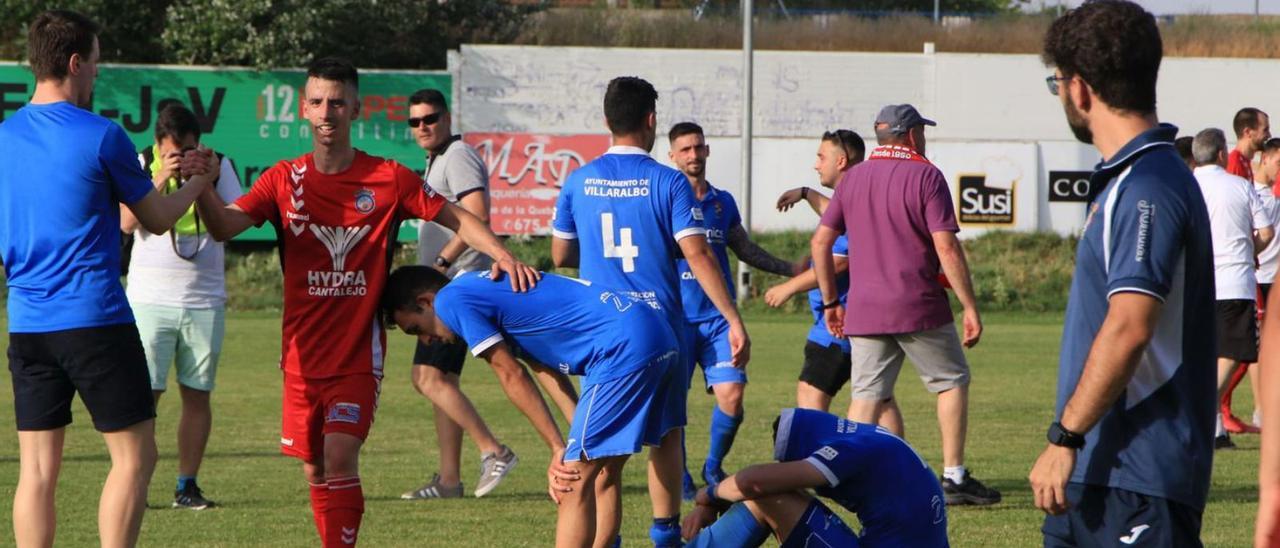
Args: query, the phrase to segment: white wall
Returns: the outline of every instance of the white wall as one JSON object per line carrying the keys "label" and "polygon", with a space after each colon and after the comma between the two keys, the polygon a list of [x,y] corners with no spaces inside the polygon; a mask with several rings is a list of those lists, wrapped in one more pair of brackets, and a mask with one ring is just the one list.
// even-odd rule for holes
{"label": "white wall", "polygon": [[[959,201],[958,176],[962,173],[993,173],[1000,165],[1017,174],[1015,222],[1005,228],[1073,233],[1084,223],[1083,204],[1047,202],[1048,170],[1090,170],[1100,159],[1093,147],[1075,142],[1064,120],[1059,99],[1049,94],[1043,79],[1052,72],[1034,55],[955,54],[899,54],[765,51],[756,53],[753,163],[752,226],[755,231],[813,227],[815,219],[808,211],[775,212],[771,206],[780,191],[803,184],[817,186],[812,166],[819,136],[826,130],[849,127],[868,139],[877,110],[885,104],[911,102],[939,125],[928,130],[928,156],[945,172]],[[651,81],[660,92],[659,125],[663,129],[678,121],[695,120],[706,128],[713,151],[708,170],[711,181],[742,198],[739,137],[740,57],[739,51],[465,46],[453,60],[459,123],[463,131],[509,131],[560,134],[605,133],[602,110],[603,90],[612,77],[635,74]],[[1163,62],[1158,90],[1160,116],[1190,134],[1212,125],[1230,133],[1231,116],[1244,105],[1280,112],[1280,60],[1171,58]],[[991,226],[962,223],[963,235],[978,234]],[[660,139],[653,156],[667,163],[665,140]]]}

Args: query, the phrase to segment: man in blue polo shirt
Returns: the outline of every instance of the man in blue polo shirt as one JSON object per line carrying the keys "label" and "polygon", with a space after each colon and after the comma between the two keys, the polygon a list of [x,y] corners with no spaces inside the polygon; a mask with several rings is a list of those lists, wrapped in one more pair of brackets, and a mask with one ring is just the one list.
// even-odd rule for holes
{"label": "man in blue polo shirt", "polygon": [[[637,77],[618,77],[609,82],[604,99],[604,113],[614,144],[604,155],[571,173],[560,191],[553,223],[552,256],[557,267],[580,267],[581,278],[626,292],[631,296],[659,307],[676,333],[684,357],[691,346],[685,330],[676,258],[683,256],[703,290],[729,325],[728,337],[733,366],[745,367],[749,359],[750,340],[705,235],[703,215],[683,174],[657,162],[649,156],[656,139],[656,91],[650,83]],[[684,420],[679,420],[680,427],[667,432],[662,443],[649,454],[653,470],[649,482],[654,521],[649,533],[656,546],[678,545],[681,496],[682,436]],[[620,492],[598,494],[598,504],[620,512]]]}
{"label": "man in blue polo shirt", "polygon": [[[754,465],[741,470],[718,484],[700,490],[696,498],[697,506],[686,521],[686,536],[692,536],[689,548],[729,546],[741,547],[760,546],[771,530],[783,548],[799,548],[813,546],[927,548],[942,548],[948,546],[945,504],[941,487],[928,465],[911,446],[886,429],[872,424],[858,423],[816,410],[784,409],[775,425],[775,463]],[[807,492],[807,488],[856,514],[863,528],[857,535],[829,508]],[[722,516],[715,520],[715,512],[736,501]]]}
{"label": "man in blue polo shirt", "polygon": [[[701,366],[707,391],[714,393],[716,400],[710,424],[710,443],[701,476],[706,485],[716,483],[725,476],[722,463],[730,449],[743,418],[743,398],[747,377],[745,369],[733,365],[728,335],[729,325],[702,288],[686,260],[678,260],[680,290],[686,323],[684,328],[692,339],[689,354],[686,359],[690,384],[697,366]],[[670,148],[669,157],[687,178],[703,217],[707,240],[716,257],[731,298],[734,294],[728,256],[729,249],[750,266],[782,276],[798,274],[796,265],[770,254],[752,241],[742,223],[737,204],[732,195],[711,185],[706,179],[706,161],[711,151],[701,127],[691,121],[674,124],[668,134]],[[684,475],[685,499],[691,499],[696,489],[687,470]]]}
{"label": "man in blue polo shirt", "polygon": [[[569,488],[553,478],[549,490],[558,503],[557,546],[585,546],[597,539],[615,539],[621,520],[621,512],[600,511],[595,500],[597,492],[619,492],[625,462],[645,445],[656,446],[684,421],[684,368],[678,357],[676,336],[659,310],[620,291],[572,278],[545,273],[538,285],[519,295],[504,283],[494,283],[488,272],[462,274],[451,282],[443,274],[424,266],[405,266],[391,274],[383,300],[383,309],[405,333],[418,336],[423,343],[462,341],[494,368],[509,398],[526,415],[552,451],[549,478],[579,470],[582,483]],[[514,360],[512,348],[518,348],[540,363],[558,365],[561,373],[582,376],[581,398],[565,443],[540,394],[523,368]]]}
{"label": "man in blue polo shirt", "polygon": [[14,502],[14,535],[18,546],[46,546],[54,544],[56,488],[66,427],[71,421],[71,400],[78,394],[105,440],[112,462],[99,503],[99,537],[103,546],[133,546],[137,541],[150,477],[157,458],[154,434],[154,405],[146,359],[133,316],[120,283],[120,203],[124,203],[149,233],[166,233],[217,175],[209,150],[185,152],[178,167],[187,184],[169,195],[158,193],[138,163],[131,140],[118,125],[85,109],[90,105],[99,63],[98,25],[79,13],[58,10],[41,13],[30,25],[27,50],[37,86],[30,102],[0,124],[0,260],[5,266],[8,291],[9,367],[12,377],[21,466]]}
{"label": "man in blue polo shirt", "polygon": [[1197,183],[1173,147],[1176,129],[1156,118],[1156,83],[1163,47],[1155,19],[1135,3],[1111,0],[1087,3],[1055,20],[1046,37],[1042,59],[1056,70],[1047,80],[1051,91],[1062,100],[1068,123],[1078,140],[1095,145],[1104,159],[1091,179],[1095,187],[1105,187],[1092,204],[1079,245],[1063,334],[1055,421],[1048,430],[1049,443],[1029,474],[1036,506],[1048,513],[1043,528],[1045,546],[1109,546],[1114,545],[1197,546],[1212,466],[1216,403],[1214,271],[1208,212]]}

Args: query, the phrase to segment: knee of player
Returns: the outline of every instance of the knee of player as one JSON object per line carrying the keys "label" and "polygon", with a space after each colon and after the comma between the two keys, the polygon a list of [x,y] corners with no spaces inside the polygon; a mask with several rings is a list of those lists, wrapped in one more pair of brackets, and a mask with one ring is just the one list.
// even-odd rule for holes
{"label": "knee of player", "polygon": [[327,477],[349,476],[358,474],[358,466],[359,446],[352,447],[345,444],[326,444],[324,451],[323,475]]}
{"label": "knee of player", "polygon": [[420,365],[414,366],[413,383],[416,390],[422,395],[427,396],[434,392],[441,390],[449,381],[446,373],[432,366]]}
{"label": "knee of player", "polygon": [[725,383],[725,388],[717,394],[717,400],[722,410],[728,411],[731,415],[737,415],[741,414],[743,409],[744,389],[745,385],[740,383]]}

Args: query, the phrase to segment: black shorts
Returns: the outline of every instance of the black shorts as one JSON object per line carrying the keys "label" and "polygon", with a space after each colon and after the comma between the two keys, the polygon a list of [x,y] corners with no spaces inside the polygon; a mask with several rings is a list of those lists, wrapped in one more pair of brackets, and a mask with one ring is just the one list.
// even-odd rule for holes
{"label": "black shorts", "polygon": [[1222,300],[1216,301],[1217,318],[1216,327],[1219,348],[1218,357],[1249,363],[1257,362],[1258,353],[1258,336],[1255,300],[1238,300]]}
{"label": "black shorts", "polygon": [[441,342],[434,342],[430,344],[425,344],[420,341],[417,342],[413,364],[422,365],[433,367],[447,373],[451,373],[457,375],[461,374],[467,351],[467,343],[460,341],[451,343]]}
{"label": "black shorts", "polygon": [[120,430],[155,417],[154,400],[144,351],[135,323],[40,333],[11,333],[8,355],[14,393],[15,412],[18,431],[53,430],[72,423],[71,403],[75,393],[79,394],[98,431],[109,432]]}
{"label": "black shorts", "polygon": [[850,379],[851,367],[851,361],[850,354],[837,344],[823,346],[811,341],[807,341],[804,350],[804,361],[799,380],[814,386],[829,396],[834,397]]}
{"label": "black shorts", "polygon": [[1042,530],[1045,548],[1089,546],[1120,546],[1124,543],[1136,546],[1185,547],[1201,547],[1200,534],[1203,512],[1186,505],[1170,500],[1116,488],[1068,483],[1066,493],[1071,508],[1065,514],[1046,517]]}
{"label": "black shorts", "polygon": [[1272,284],[1270,283],[1258,283],[1260,297],[1261,299],[1260,303],[1265,310],[1266,304],[1269,296],[1269,292],[1271,288]]}

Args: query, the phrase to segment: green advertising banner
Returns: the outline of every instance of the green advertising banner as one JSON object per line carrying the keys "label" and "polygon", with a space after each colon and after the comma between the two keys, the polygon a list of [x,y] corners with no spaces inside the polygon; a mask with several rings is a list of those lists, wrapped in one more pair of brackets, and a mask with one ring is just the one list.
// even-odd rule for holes
{"label": "green advertising banner", "polygon": [[[295,158],[311,150],[310,126],[301,115],[302,88],[306,75],[300,70],[255,71],[250,69],[103,64],[96,84],[92,110],[120,124],[139,148],[152,144],[155,115],[167,102],[177,101],[192,109],[202,125],[202,142],[231,158],[237,168],[242,187],[247,191],[260,173],[281,160]],[[409,95],[420,88],[435,88],[451,98],[451,76],[445,71],[366,71],[360,73],[361,116],[352,126],[353,146],[374,155],[392,158],[419,172],[424,168],[424,154],[416,144],[407,125]],[[30,70],[17,64],[0,62],[0,123],[28,101],[35,88]],[[237,240],[275,240],[274,232],[269,225],[244,232]],[[400,240],[416,241],[417,222],[401,226]]]}

